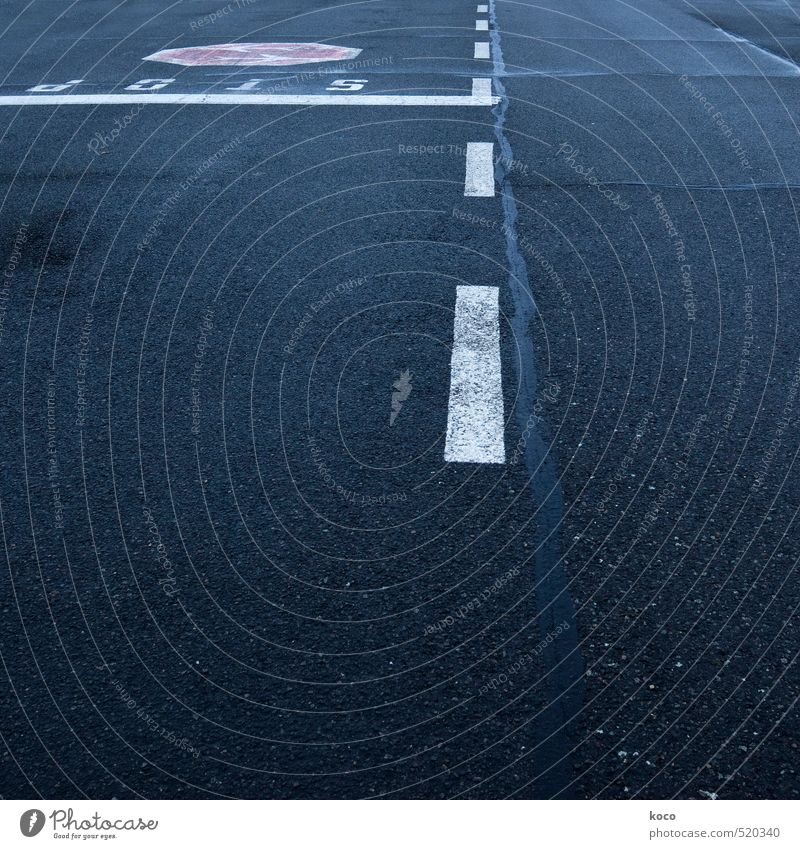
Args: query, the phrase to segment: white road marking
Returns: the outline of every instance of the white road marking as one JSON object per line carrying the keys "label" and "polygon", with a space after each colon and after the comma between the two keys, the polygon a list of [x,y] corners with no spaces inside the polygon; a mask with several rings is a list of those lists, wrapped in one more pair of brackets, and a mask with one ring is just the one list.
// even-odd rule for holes
{"label": "white road marking", "polygon": [[187,93],[143,92],[124,94],[46,94],[0,95],[0,106],[37,106],[156,104],[188,105],[193,104],[220,105],[277,105],[300,106],[330,105],[369,106],[494,106],[499,99],[492,95],[490,79],[473,78],[471,95],[399,95],[329,94]]}
{"label": "white road marking", "polygon": [[478,14],[484,13],[488,13],[488,5],[478,5],[476,10]]}
{"label": "white road marking", "polygon": [[489,27],[488,24],[488,20],[476,20],[475,25],[475,29],[478,31],[488,31]]}
{"label": "white road marking", "polygon": [[493,197],[495,193],[493,151],[493,143],[477,143],[471,142],[467,144],[464,196],[473,197]]}
{"label": "white road marking", "polygon": [[474,47],[474,59],[490,59],[490,44],[487,42],[475,42]]}
{"label": "white road marking", "polygon": [[42,84],[36,85],[25,90],[28,92],[60,92],[72,87],[84,81],[83,79],[74,79],[64,83],[46,84]]}
{"label": "white road marking", "polygon": [[326,87],[326,91],[355,91],[363,89],[368,80],[366,79],[340,79],[338,80],[334,80],[330,85]]}
{"label": "white road marking", "polygon": [[472,83],[472,98],[476,100],[480,100],[482,104],[485,102],[489,102],[493,105],[499,102],[499,98],[492,95],[491,79],[485,78],[473,78]]}
{"label": "white road marking", "polygon": [[362,52],[362,48],[352,48],[320,43],[253,43],[238,42],[166,49],[144,57],[142,61],[154,61],[189,66],[282,66],[333,61],[352,60]]}
{"label": "white road marking", "polygon": [[160,90],[166,87],[171,83],[175,82],[175,78],[147,78],[139,81],[125,87],[125,91],[141,91],[143,92]]}
{"label": "white road marking", "polygon": [[500,361],[498,288],[486,286],[457,286],[446,441],[444,455],[445,462],[484,463],[505,463],[504,430],[504,415]]}
{"label": "white road marking", "polygon": [[225,91],[249,91],[258,89],[264,80],[260,78],[255,78],[246,81],[237,86],[226,87]]}

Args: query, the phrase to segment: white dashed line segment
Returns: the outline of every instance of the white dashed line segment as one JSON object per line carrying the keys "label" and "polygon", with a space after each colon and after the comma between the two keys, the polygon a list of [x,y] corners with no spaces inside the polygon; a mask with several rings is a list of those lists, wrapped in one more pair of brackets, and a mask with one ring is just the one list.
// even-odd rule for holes
{"label": "white dashed line segment", "polygon": [[471,142],[467,144],[464,195],[468,197],[493,197],[495,193],[493,151],[493,143],[475,143]]}
{"label": "white dashed line segment", "polygon": [[488,5],[478,5],[476,10],[478,14],[483,14],[488,13]]}
{"label": "white dashed line segment", "polygon": [[491,79],[485,78],[473,78],[472,85],[472,98],[477,101],[480,101],[481,105],[485,105],[489,104],[493,105],[500,101],[498,97],[492,95],[492,88]]}
{"label": "white dashed line segment", "polygon": [[475,42],[474,47],[474,59],[490,59],[490,44],[487,42]]}
{"label": "white dashed line segment", "polygon": [[476,20],[475,25],[475,29],[478,31],[488,31],[489,27],[488,24],[488,20]]}
{"label": "white dashed line segment", "polygon": [[498,288],[486,286],[457,286],[446,441],[444,455],[445,462],[482,463],[505,463],[504,430],[504,414],[501,375]]}

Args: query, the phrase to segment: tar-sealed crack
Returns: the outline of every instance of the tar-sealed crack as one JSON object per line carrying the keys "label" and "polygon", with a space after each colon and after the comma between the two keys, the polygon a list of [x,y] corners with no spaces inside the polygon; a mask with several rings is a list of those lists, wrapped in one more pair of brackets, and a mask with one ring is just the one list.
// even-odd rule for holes
{"label": "tar-sealed crack", "polygon": [[[534,572],[538,630],[546,645],[542,653],[546,673],[544,694],[547,707],[535,718],[531,757],[534,795],[539,798],[569,797],[573,775],[568,729],[583,704],[583,661],[577,642],[574,605],[569,593],[561,559],[560,528],[563,515],[563,494],[553,458],[537,426],[525,446],[524,457],[536,510],[536,548]],[[508,100],[502,79],[506,75],[496,14],[496,0],[490,0],[489,9],[493,64],[493,84],[500,101],[493,110],[495,135],[500,149],[495,176],[502,200],[509,271],[508,281],[514,305],[511,323],[519,353],[519,402],[515,407],[518,426],[524,432],[536,402],[538,379],[532,333],[537,309],[529,283],[526,264],[519,249],[517,230],[517,207],[511,184],[508,164],[514,162],[511,146],[504,132]],[[564,621],[571,627],[559,629],[555,639],[547,640]]]}

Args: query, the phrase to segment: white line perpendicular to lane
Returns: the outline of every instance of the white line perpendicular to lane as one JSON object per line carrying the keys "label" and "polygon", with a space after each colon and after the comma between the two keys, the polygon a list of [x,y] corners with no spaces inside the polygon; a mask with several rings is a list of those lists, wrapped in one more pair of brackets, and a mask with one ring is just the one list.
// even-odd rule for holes
{"label": "white line perpendicular to lane", "polygon": [[451,359],[451,376],[444,461],[449,462],[478,463],[505,463],[504,430],[504,411],[501,376],[498,288],[489,286],[466,286],[457,286],[454,325],[454,338]]}
{"label": "white line perpendicular to lane", "polygon": [[465,174],[464,197],[493,197],[495,193],[493,152],[493,143],[483,143],[471,142],[467,144]]}
{"label": "white line perpendicular to lane", "polygon": [[175,93],[157,92],[146,92],[119,94],[46,94],[0,95],[0,106],[67,106],[147,104],[178,105],[276,105],[299,106],[334,105],[361,106],[494,106],[500,99],[492,95],[491,78],[473,78],[471,94],[453,95],[288,94]]}

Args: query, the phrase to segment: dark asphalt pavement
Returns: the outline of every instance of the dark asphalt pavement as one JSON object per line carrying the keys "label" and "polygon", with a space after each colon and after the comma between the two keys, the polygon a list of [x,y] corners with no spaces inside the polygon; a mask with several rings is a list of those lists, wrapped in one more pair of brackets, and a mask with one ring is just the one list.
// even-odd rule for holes
{"label": "dark asphalt pavement", "polygon": [[[0,378],[2,382],[0,794],[4,798],[798,798],[798,697],[800,301],[797,291],[800,71],[800,4],[771,2],[491,2],[485,14],[464,0],[372,0],[341,5],[316,0],[64,3],[11,0],[0,18]],[[445,461],[457,286],[498,288],[505,463]],[[143,59],[160,50],[231,42],[316,42],[362,50],[354,61],[271,67],[189,67]],[[14,105],[3,97],[124,93],[138,91],[353,97],[353,105],[127,103]],[[493,145],[495,195],[465,196],[467,144]],[[406,96],[470,96],[473,78],[491,79],[496,105],[406,105]],[[485,353],[484,337],[472,340],[475,369]],[[362,94],[400,98],[358,106]],[[489,44],[490,59],[476,59],[475,43]]]}

